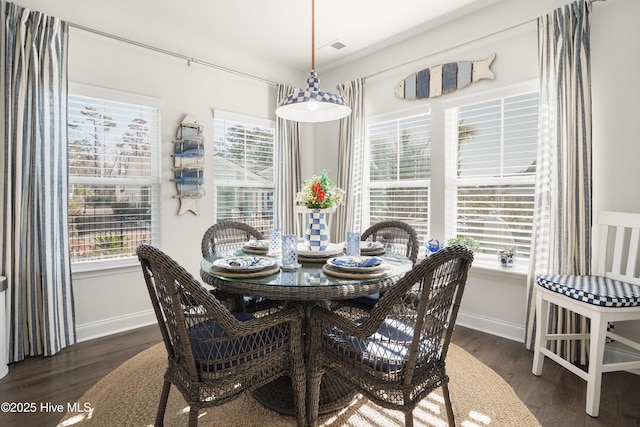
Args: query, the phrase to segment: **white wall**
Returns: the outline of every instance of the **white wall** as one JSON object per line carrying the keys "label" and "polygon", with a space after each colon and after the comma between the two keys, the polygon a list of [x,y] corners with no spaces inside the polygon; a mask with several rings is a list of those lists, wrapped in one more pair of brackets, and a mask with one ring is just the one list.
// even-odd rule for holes
{"label": "white wall", "polygon": [[[443,158],[445,149],[444,138],[444,109],[463,99],[486,93],[493,97],[498,89],[537,79],[537,43],[535,22],[531,22],[508,31],[455,48],[451,47],[480,38],[501,28],[506,28],[532,19],[520,19],[514,22],[501,16],[508,23],[501,25],[491,23],[496,20],[495,14],[489,11],[475,14],[455,23],[451,23],[351,64],[321,75],[324,80],[343,81],[359,76],[367,76],[365,84],[365,110],[368,117],[380,116],[393,111],[422,109],[431,112],[432,120],[431,139],[432,159]],[[517,340],[523,340],[526,293],[526,273],[499,270],[495,261],[496,269],[472,268],[459,317],[459,323],[468,326]],[[477,82],[461,90],[448,95],[426,101],[411,101],[398,99],[394,94],[395,85],[411,73],[436,65],[465,60],[481,60],[492,54],[496,52],[496,58],[491,67],[496,76],[495,80]],[[431,236],[443,241],[445,237],[444,172],[442,161],[432,164],[431,177]],[[334,144],[332,149],[316,150],[317,168],[337,169],[337,151],[336,126],[327,124],[316,129],[316,140]],[[415,61],[410,60],[426,57]]]}
{"label": "white wall", "polygon": [[[206,229],[214,223],[213,190],[213,164],[211,156],[206,156],[204,173],[207,195],[198,201],[199,217],[189,213],[178,217],[179,201],[171,196],[176,195],[176,185],[169,181],[173,177],[171,155],[178,125],[185,114],[192,114],[203,123],[205,142],[213,139],[212,109],[219,109],[264,118],[274,118],[276,89],[274,85],[194,63],[189,66],[187,61],[72,27],[69,36],[69,53],[68,76],[70,81],[154,97],[162,101],[161,116],[162,248],[199,280],[200,242]],[[156,322],[139,265],[129,268],[74,274],[73,280],[78,338],[82,340]],[[250,65],[241,53],[232,56],[212,43],[212,48],[205,52],[187,52],[193,57],[236,70],[261,70],[260,77],[271,81],[277,76],[284,81],[304,81],[301,73],[272,63],[253,61]],[[88,26],[85,19],[97,19],[96,14],[88,14],[86,5],[69,6],[71,2],[51,2],[44,0],[17,0],[17,4],[55,16],[75,24]],[[117,20],[119,16],[109,16],[104,14],[102,20]]]}
{"label": "white wall", "polygon": [[[443,107],[460,99],[537,78],[537,17],[570,2],[564,0],[518,1],[503,1],[491,7],[336,69],[320,73],[325,90],[341,82],[366,76],[365,107],[367,116],[374,116],[398,109],[411,108],[422,105],[432,110],[432,150],[444,150],[444,131],[441,125]],[[640,212],[640,192],[636,185],[640,180],[640,169],[636,166],[640,155],[640,147],[634,123],[640,91],[640,82],[632,77],[640,64],[640,54],[635,44],[640,38],[640,27],[631,21],[640,14],[640,2],[633,0],[615,0],[592,4],[592,47],[594,211],[607,209]],[[473,266],[462,304],[459,320],[462,324],[517,340],[524,340],[527,275],[486,269]],[[409,74],[428,67],[454,61],[482,59],[494,52],[498,55],[492,67],[496,80],[478,82],[458,92],[427,101],[408,101],[397,99],[393,92],[395,85]],[[332,123],[315,128],[315,141],[322,141],[322,151],[315,147],[316,169],[326,168],[337,170],[337,127]],[[437,209],[445,201],[437,165],[432,165],[432,199],[431,228],[433,236],[442,236],[444,228],[444,209]],[[615,327],[640,337],[640,325],[629,323]]]}
{"label": "white wall", "polygon": [[[72,28],[69,39],[69,80],[77,82],[151,96],[161,99],[161,137],[162,222],[161,226],[162,248],[196,277],[199,278],[200,242],[205,230],[214,223],[213,192],[213,164],[211,156],[206,156],[204,174],[207,195],[198,201],[199,216],[188,213],[178,217],[179,200],[171,197],[176,194],[176,186],[169,181],[173,177],[171,155],[178,125],[185,114],[192,114],[203,124],[205,141],[211,141],[213,137],[212,109],[220,109],[260,117],[272,118],[275,104],[275,86],[196,64],[189,65],[185,61],[81,30]],[[116,270],[100,273],[74,275],[74,287],[78,332],[80,339],[103,333],[111,328],[126,328],[144,319],[149,323],[155,322],[139,267],[123,271]]]}
{"label": "white wall", "polygon": [[[615,0],[594,4],[595,11],[592,23],[592,70],[593,134],[593,174],[594,210],[609,210],[631,212],[640,212],[640,168],[637,164],[640,160],[640,139],[636,126],[638,118],[638,103],[640,99],[640,80],[633,77],[640,68],[640,52],[637,45],[640,40],[640,27],[635,20],[640,14],[640,3],[636,0]],[[636,337],[640,340],[640,322],[627,322],[616,325],[616,332]]]}
{"label": "white wall", "polygon": [[[193,114],[203,122],[205,139],[212,139],[211,109],[215,108],[261,117],[273,118],[275,88],[268,84],[198,65],[188,66],[185,61],[72,28],[69,46],[69,80],[156,97],[162,100],[162,222],[163,248],[198,278],[199,246],[202,234],[213,221],[211,159],[205,165],[205,187],[209,194],[199,201],[200,215],[177,216],[178,203],[173,197],[176,188],[171,182],[171,141],[183,114]],[[412,105],[393,96],[393,86],[408,74],[427,67],[454,61],[480,59],[495,51],[497,57],[492,68],[496,74],[496,81],[483,81],[431,103],[434,114],[440,114],[443,105],[455,99],[514,84],[537,76],[537,31],[533,19],[570,0],[506,0],[491,8],[460,19],[400,44],[332,70],[318,70],[324,90],[333,90],[336,83],[366,76],[366,108],[369,116]],[[634,123],[637,101],[640,97],[640,82],[632,77],[640,64],[640,55],[635,45],[640,38],[640,27],[631,20],[640,15],[640,3],[636,0],[612,0],[595,3],[592,24],[594,183],[594,208],[640,211],[640,198],[634,183],[640,182],[640,169],[636,164],[640,151]],[[73,275],[79,337],[83,339],[154,321],[139,267],[111,272]],[[526,277],[522,274],[491,271],[473,268],[460,317],[461,323],[519,340],[523,338]],[[337,172],[337,122],[302,126],[302,176],[319,172],[323,167]],[[303,81],[307,76],[271,63],[255,63],[240,54],[232,57],[212,46],[211,51],[192,55],[239,70],[260,69],[267,79],[288,82]],[[17,0],[18,4],[80,24],[90,14],[64,2],[41,0]],[[443,234],[443,213],[432,212],[433,233]],[[432,138],[442,140],[443,129],[434,128]],[[493,36],[489,35],[525,22],[529,23]],[[106,21],[119,19],[105,12],[101,18]],[[436,191],[433,201],[441,203],[444,196]]]}

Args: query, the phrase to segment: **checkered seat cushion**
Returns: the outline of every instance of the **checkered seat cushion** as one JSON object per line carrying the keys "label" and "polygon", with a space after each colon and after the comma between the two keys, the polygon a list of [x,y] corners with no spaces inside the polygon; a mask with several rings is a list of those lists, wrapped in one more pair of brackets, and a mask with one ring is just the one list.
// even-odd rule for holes
{"label": "checkered seat cushion", "polygon": [[583,302],[595,305],[610,307],[627,307],[640,306],[640,286],[600,276],[547,275],[539,275],[537,278],[537,284],[552,291],[562,294]]}

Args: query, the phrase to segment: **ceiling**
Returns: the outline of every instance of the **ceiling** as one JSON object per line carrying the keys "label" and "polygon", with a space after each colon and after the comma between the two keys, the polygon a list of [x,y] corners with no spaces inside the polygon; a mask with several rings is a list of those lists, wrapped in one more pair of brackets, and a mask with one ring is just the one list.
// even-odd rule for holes
{"label": "ceiling", "polygon": [[[194,58],[209,58],[214,50],[229,55],[238,49],[247,55],[258,56],[307,73],[311,66],[311,0],[76,0],[53,2],[46,0],[17,0],[18,4],[54,15],[69,22]],[[315,0],[315,69],[322,71],[402,40],[497,2],[495,0]],[[322,48],[336,41],[345,45],[344,49]],[[115,9],[118,17],[112,20]]]}

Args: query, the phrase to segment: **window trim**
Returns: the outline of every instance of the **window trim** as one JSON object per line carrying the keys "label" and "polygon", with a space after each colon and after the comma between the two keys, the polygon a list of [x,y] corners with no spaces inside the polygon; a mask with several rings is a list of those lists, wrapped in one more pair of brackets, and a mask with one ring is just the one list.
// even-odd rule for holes
{"label": "window trim", "polygon": [[[459,95],[441,102],[443,117],[445,162],[444,181],[445,179],[444,220],[445,243],[450,237],[451,231],[456,229],[457,225],[453,214],[456,210],[456,198],[449,195],[457,192],[457,187],[460,183],[464,185],[473,181],[467,178],[456,178],[455,173],[456,169],[455,162],[455,156],[451,155],[450,150],[454,150],[453,146],[457,146],[457,132],[454,136],[449,130],[447,119],[447,111],[453,109],[473,104],[493,101],[533,92],[540,92],[539,80],[529,80],[523,82],[477,93],[472,95]],[[474,263],[476,267],[497,272],[502,272],[514,274],[528,274],[529,262],[520,260],[513,269],[504,269],[499,266],[495,257],[490,254],[476,254]],[[515,181],[529,181],[525,178],[511,177]],[[502,178],[496,179],[496,183],[502,183]],[[535,175],[533,179],[535,185]]]}
{"label": "window trim", "polygon": [[[384,122],[401,120],[423,115],[428,115],[430,122],[431,146],[433,146],[433,118],[431,104],[424,104],[422,105],[409,107],[382,113],[365,118],[365,137],[363,163],[363,174],[362,193],[361,226],[363,230],[372,225],[370,214],[370,189],[383,188],[426,188],[429,194],[429,198],[427,216],[427,232],[430,232],[431,228],[432,199],[433,195],[432,189],[433,175],[426,179],[422,179],[409,181],[396,180],[378,181],[371,181],[369,173],[371,156],[370,155],[371,146],[370,143],[370,127]],[[422,252],[423,248],[421,243],[420,249]],[[422,237],[419,232],[418,238]]]}
{"label": "window trim", "polygon": [[[158,230],[156,238],[153,242],[154,246],[162,248],[162,227],[161,200],[162,196],[161,165],[162,117],[163,101],[159,98],[108,88],[70,81],[68,85],[68,94],[109,100],[118,102],[142,105],[158,109],[157,132],[158,147],[151,154],[152,173],[151,180],[152,193],[157,195],[156,200],[152,200],[152,206],[156,206],[152,211],[152,223],[155,224],[154,228]],[[125,258],[84,261],[71,261],[71,268],[72,274],[89,275],[93,272],[105,272],[105,270],[128,268],[138,265],[137,256],[133,255]],[[115,179],[109,181],[109,184],[132,183],[132,180]],[[69,182],[77,182],[69,176]],[[90,183],[91,179],[81,181]],[[104,184],[104,180],[96,183]]]}
{"label": "window trim", "polygon": [[[212,119],[211,123],[214,134],[212,140],[212,160],[215,156],[216,133],[216,120],[222,120],[260,128],[266,128],[273,131],[273,150],[272,167],[273,173],[271,187],[275,195],[276,188],[275,165],[277,152],[276,145],[276,122],[273,120],[256,116],[217,109],[212,109]],[[217,206],[218,206],[218,189],[226,187],[241,189],[262,189],[266,187],[262,184],[257,182],[243,181],[230,179],[214,178],[212,191],[213,193],[213,210],[214,222],[219,222]],[[272,223],[276,220],[273,216]]]}

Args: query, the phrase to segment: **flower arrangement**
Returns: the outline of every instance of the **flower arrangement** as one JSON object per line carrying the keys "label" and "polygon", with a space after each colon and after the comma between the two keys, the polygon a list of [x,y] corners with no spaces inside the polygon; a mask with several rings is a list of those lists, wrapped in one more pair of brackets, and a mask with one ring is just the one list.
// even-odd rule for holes
{"label": "flower arrangement", "polygon": [[344,202],[344,190],[336,186],[332,180],[327,175],[326,170],[323,170],[320,176],[315,175],[309,179],[303,180],[302,190],[296,194],[296,201],[304,205],[308,208],[315,209],[325,209],[340,205]]}

